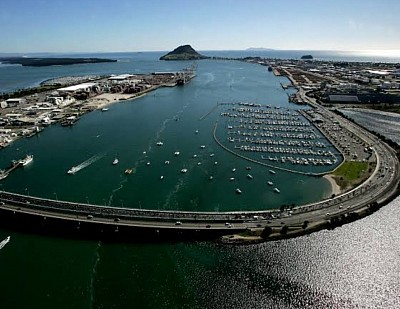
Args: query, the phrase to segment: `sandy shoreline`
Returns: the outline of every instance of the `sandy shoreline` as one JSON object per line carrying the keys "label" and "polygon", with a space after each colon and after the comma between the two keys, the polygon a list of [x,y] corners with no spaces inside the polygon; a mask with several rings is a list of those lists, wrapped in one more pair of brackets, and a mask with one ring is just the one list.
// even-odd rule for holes
{"label": "sandy shoreline", "polygon": [[341,189],[339,185],[337,184],[335,180],[331,174],[328,174],[323,176],[323,178],[327,180],[331,184],[332,190],[332,194],[335,194],[335,196],[339,195],[341,193]]}
{"label": "sandy shoreline", "polygon": [[154,86],[138,93],[132,94],[110,93],[103,93],[93,97],[87,99],[85,104],[87,107],[91,107],[94,109],[101,109],[109,105],[122,101],[136,99],[141,97],[152,91],[153,91],[159,88],[161,86]]}
{"label": "sandy shoreline", "polygon": [[147,93],[134,94],[104,93],[97,96],[88,99],[86,105],[85,103],[86,106],[91,107],[95,109],[100,109],[112,104],[120,102],[120,101],[129,100],[141,97],[145,95]]}

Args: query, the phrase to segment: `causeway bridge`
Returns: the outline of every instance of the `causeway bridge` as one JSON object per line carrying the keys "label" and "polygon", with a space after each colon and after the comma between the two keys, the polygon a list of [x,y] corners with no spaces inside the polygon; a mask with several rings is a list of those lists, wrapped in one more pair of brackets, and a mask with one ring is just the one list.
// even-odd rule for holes
{"label": "causeway bridge", "polygon": [[400,176],[399,163],[395,152],[392,148],[372,134],[351,122],[324,109],[319,112],[329,113],[329,117],[336,117],[343,127],[348,129],[371,146],[376,157],[376,166],[370,177],[357,187],[343,194],[318,202],[294,207],[290,210],[233,211],[229,212],[204,212],[149,210],[96,205],[41,198],[4,191],[0,191],[0,222],[6,226],[30,229],[61,231],[68,236],[85,234],[92,235],[104,235],[111,238],[122,237],[131,240],[138,240],[151,238],[180,239],[214,239],[223,235],[238,233],[248,229],[280,226],[284,224],[288,226],[300,225],[305,221],[309,222],[326,220],[370,206],[374,203],[383,204],[392,199],[397,193]]}

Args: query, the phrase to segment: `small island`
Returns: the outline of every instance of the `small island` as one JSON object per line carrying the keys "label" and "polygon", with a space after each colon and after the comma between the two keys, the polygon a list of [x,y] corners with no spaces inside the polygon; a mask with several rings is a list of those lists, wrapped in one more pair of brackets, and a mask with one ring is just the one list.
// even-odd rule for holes
{"label": "small island", "polygon": [[37,57],[33,58],[25,57],[0,57],[0,62],[6,64],[18,64],[24,66],[40,67],[43,66],[64,65],[81,64],[95,63],[110,62],[117,62],[117,60],[108,59],[94,58],[43,58]]}
{"label": "small island", "polygon": [[172,51],[160,57],[160,60],[193,60],[208,59],[211,58],[200,54],[196,51],[189,45],[183,45],[178,47]]}
{"label": "small island", "polygon": [[312,60],[313,58],[313,56],[309,54],[308,55],[304,55],[300,58],[303,60]]}

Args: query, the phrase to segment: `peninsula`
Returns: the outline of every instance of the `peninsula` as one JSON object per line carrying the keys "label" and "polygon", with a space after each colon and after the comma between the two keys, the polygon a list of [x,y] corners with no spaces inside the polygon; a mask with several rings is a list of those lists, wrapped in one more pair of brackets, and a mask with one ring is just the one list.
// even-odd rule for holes
{"label": "peninsula", "polygon": [[30,66],[35,67],[46,66],[61,65],[84,64],[92,63],[113,62],[117,62],[117,60],[108,59],[94,58],[45,58],[37,57],[33,58],[21,57],[0,57],[0,63],[9,64],[19,64],[23,66]]}
{"label": "peninsula", "polygon": [[178,47],[172,51],[160,57],[160,60],[193,60],[207,59],[211,58],[200,54],[189,45],[183,45]]}

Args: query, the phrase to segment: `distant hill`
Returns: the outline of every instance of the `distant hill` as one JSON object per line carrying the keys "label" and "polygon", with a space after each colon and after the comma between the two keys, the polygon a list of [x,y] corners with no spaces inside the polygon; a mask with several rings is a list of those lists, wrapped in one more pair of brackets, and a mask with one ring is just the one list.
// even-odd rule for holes
{"label": "distant hill", "polygon": [[313,56],[311,55],[304,55],[300,58],[303,60],[312,60],[313,58]]}
{"label": "distant hill", "polygon": [[106,59],[96,58],[44,58],[40,57],[40,58],[16,57],[0,57],[0,62],[7,64],[19,64],[23,66],[32,66],[36,67],[43,66],[62,65],[83,64],[93,63],[108,62],[116,62],[117,60]]}
{"label": "distant hill", "polygon": [[172,51],[161,57],[160,56],[160,60],[193,60],[207,59],[211,58],[200,54],[196,51],[189,45],[183,45],[178,47]]}

